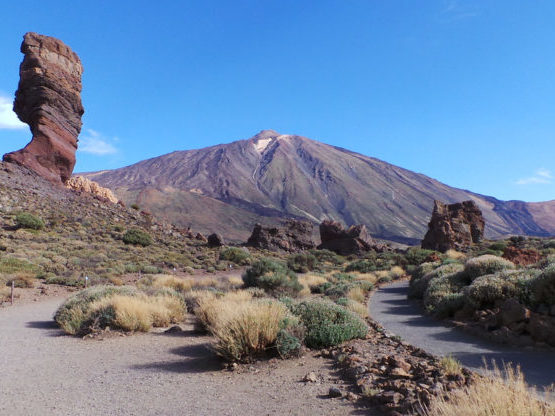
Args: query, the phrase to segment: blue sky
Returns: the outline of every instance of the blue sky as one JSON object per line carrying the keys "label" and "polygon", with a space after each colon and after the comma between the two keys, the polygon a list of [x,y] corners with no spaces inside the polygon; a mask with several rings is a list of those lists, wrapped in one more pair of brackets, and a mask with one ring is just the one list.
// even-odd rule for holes
{"label": "blue sky", "polygon": [[343,0],[123,1],[16,1],[3,9],[0,28],[0,154],[23,147],[30,138],[29,130],[20,127],[10,111],[22,56],[19,49],[23,33],[33,31],[62,39],[78,53],[85,67],[82,98],[85,110],[76,172],[115,168],[173,151],[202,147],[249,137],[266,128],[284,133],[297,134],[354,150],[427,175],[451,185],[504,199],[555,200],[555,1],[469,0]]}

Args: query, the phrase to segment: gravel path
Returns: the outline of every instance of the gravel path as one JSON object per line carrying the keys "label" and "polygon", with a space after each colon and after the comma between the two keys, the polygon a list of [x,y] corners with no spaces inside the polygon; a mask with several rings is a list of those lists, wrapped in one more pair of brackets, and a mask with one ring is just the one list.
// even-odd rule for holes
{"label": "gravel path", "polygon": [[[50,319],[62,299],[58,298],[0,309],[0,415],[119,415],[336,415],[357,414],[361,411],[345,400],[324,398],[330,386],[338,382],[328,361],[309,354],[300,359],[259,363],[236,372],[222,371],[221,361],[207,349],[208,337],[197,335],[188,330],[176,335],[153,333],[96,340],[87,340],[63,335]],[[318,383],[305,383],[298,381],[310,371],[315,371],[322,381]]]}
{"label": "gravel path", "polygon": [[540,387],[547,386],[555,381],[555,352],[513,348],[492,343],[423,314],[420,307],[417,303],[407,299],[408,281],[403,281],[382,287],[374,293],[370,300],[369,311],[371,317],[389,331],[400,336],[407,342],[438,356],[452,355],[464,365],[473,369],[479,369],[482,365],[484,359],[489,363],[494,359],[499,365],[503,362],[511,362],[520,365],[527,381]]}

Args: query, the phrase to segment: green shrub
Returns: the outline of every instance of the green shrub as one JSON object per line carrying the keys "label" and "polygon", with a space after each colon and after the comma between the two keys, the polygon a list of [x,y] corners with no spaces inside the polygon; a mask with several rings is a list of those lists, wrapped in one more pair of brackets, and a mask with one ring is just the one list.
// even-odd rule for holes
{"label": "green shrub", "polygon": [[405,254],[405,257],[408,263],[408,264],[417,265],[424,263],[427,258],[433,253],[438,253],[433,250],[424,249],[416,247],[410,247]]}
{"label": "green shrub", "polygon": [[378,270],[378,268],[374,261],[370,260],[358,260],[348,264],[345,268],[345,272],[354,272],[367,273],[372,272]]}
{"label": "green shrub", "polygon": [[267,292],[276,297],[283,296],[296,296],[302,290],[302,286],[299,282],[296,274],[281,263],[272,260],[267,258],[264,258],[257,261],[250,267],[246,271],[242,276],[245,287],[258,287],[263,289]]}
{"label": "green shrub", "polygon": [[489,245],[488,249],[494,251],[498,251],[503,252],[507,246],[509,244],[505,241],[498,241]]}
{"label": "green shrub", "polygon": [[416,268],[411,275],[411,280],[414,279],[419,279],[436,268],[440,266],[440,262],[426,262],[416,266]]}
{"label": "green shrub", "polygon": [[464,272],[469,279],[473,280],[479,276],[490,275],[502,270],[513,269],[515,268],[514,264],[508,260],[491,255],[483,255],[468,260],[465,264]]}
{"label": "green shrub", "polygon": [[287,263],[289,268],[294,271],[298,273],[306,273],[315,269],[318,265],[318,261],[316,257],[312,254],[308,253],[298,253],[300,254],[295,254],[289,257]]}
{"label": "green shrub", "polygon": [[148,233],[141,229],[137,228],[134,228],[127,231],[123,236],[123,242],[126,244],[139,245],[144,247],[148,246],[152,244],[152,238]]}
{"label": "green shrub", "polygon": [[318,262],[326,262],[330,263],[334,265],[341,265],[345,260],[344,258],[329,250],[323,249],[321,250],[315,249],[309,251],[309,253],[316,257]]}
{"label": "green shrub", "polygon": [[447,294],[438,300],[437,304],[435,306],[434,315],[439,318],[443,318],[452,317],[454,313],[463,308],[465,304],[465,298],[463,293],[459,292],[460,293],[453,293]]}
{"label": "green shrub", "polygon": [[287,316],[280,323],[280,329],[277,335],[276,346],[278,353],[283,359],[299,356],[301,353],[306,330],[300,321],[298,317]]}
{"label": "green shrub", "polygon": [[222,260],[228,261],[240,265],[246,265],[250,264],[251,258],[249,252],[241,248],[235,247],[229,247],[223,249],[220,253],[219,257],[221,261]]}
{"label": "green shrub", "polygon": [[299,317],[306,329],[306,333],[305,342],[308,347],[315,348],[320,348],[338,345],[345,341],[356,338],[363,338],[367,332],[367,327],[364,321],[355,314],[338,305],[328,301],[316,299],[317,300],[308,300],[292,305],[291,309],[294,314]]}
{"label": "green shrub", "polygon": [[427,311],[434,314],[443,314],[445,309],[447,308],[446,304],[452,305],[457,293],[462,289],[467,281],[467,279],[463,272],[456,272],[440,276],[430,279],[430,280],[423,296],[423,301]]}
{"label": "green shrub", "polygon": [[138,204],[134,203],[130,205],[131,208],[135,210],[139,210],[140,208]]}
{"label": "green shrub", "polygon": [[26,212],[22,212],[17,214],[15,220],[17,228],[24,228],[28,229],[39,230],[43,229],[45,224],[41,218],[30,213]]}
{"label": "green shrub", "polygon": [[555,265],[550,265],[537,276],[530,281],[530,285],[533,297],[533,302],[539,304],[555,305]]}
{"label": "green shrub", "polygon": [[[428,272],[424,275],[418,278],[416,278],[414,274],[411,278],[408,293],[408,297],[419,299],[423,298],[425,292],[431,279],[445,276],[449,274],[460,272],[464,269],[464,266],[458,263],[450,263],[438,267]],[[429,265],[434,263],[424,263],[418,267],[422,267],[424,265]]]}
{"label": "green shrub", "polygon": [[499,274],[491,274],[477,277],[472,283],[471,285],[466,287],[463,292],[465,297],[465,302],[474,309],[484,309],[493,306],[496,301],[514,297],[518,297],[518,289],[514,283],[504,278]]}

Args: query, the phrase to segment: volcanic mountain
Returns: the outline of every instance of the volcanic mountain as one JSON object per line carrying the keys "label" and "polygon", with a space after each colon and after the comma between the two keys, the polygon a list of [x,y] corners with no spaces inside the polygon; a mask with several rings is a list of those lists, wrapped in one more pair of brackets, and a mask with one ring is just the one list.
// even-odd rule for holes
{"label": "volcanic mountain", "polygon": [[220,233],[232,240],[246,240],[255,223],[272,224],[280,222],[284,218],[302,218],[318,223],[324,219],[340,220],[347,225],[363,223],[374,237],[409,243],[418,242],[425,233],[435,198],[447,203],[473,199],[482,210],[486,221],[486,236],[491,238],[509,234],[546,236],[555,234],[555,201],[540,203],[528,203],[520,201],[504,201],[448,186],[424,175],[398,167],[377,159],[295,135],[283,135],[271,130],[264,130],[252,138],[195,150],[178,151],[118,169],[84,174],[89,178],[114,191],[119,198],[129,204],[136,203],[142,208],[182,226],[191,225],[196,231]]}

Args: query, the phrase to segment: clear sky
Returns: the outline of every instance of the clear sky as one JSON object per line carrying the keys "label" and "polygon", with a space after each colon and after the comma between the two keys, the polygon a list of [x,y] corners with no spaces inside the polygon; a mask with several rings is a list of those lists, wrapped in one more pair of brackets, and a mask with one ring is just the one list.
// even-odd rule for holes
{"label": "clear sky", "polygon": [[353,150],[425,174],[451,185],[504,199],[555,200],[555,2],[551,0],[343,0],[115,1],[41,1],[18,0],[4,3],[0,27],[0,154],[23,147],[31,137],[27,127],[20,128],[10,110],[22,56],[19,49],[23,34],[29,30],[60,38],[78,53],[85,67],[82,98],[85,110],[76,172],[116,168],[176,150],[196,148],[247,138],[266,128],[286,134],[297,134]]}

